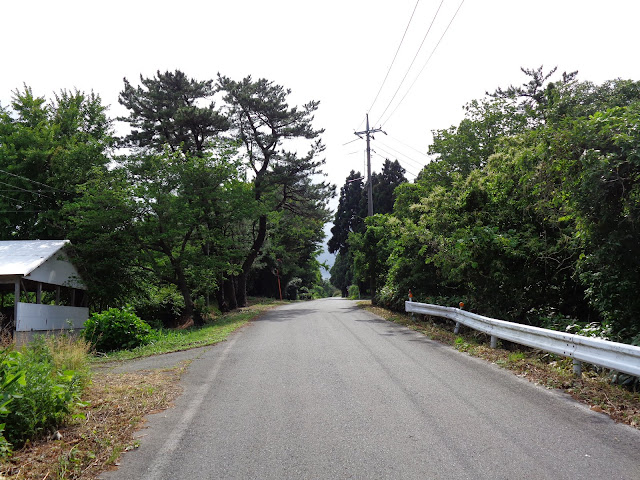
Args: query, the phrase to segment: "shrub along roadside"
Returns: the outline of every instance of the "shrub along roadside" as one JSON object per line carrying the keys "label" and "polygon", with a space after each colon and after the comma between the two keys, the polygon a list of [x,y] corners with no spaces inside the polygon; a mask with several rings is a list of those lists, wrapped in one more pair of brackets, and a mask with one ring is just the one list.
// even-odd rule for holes
{"label": "shrub along roadside", "polygon": [[28,441],[46,436],[54,432],[57,427],[61,425],[76,406],[83,405],[80,401],[81,395],[89,380],[88,345],[82,340],[63,336],[39,337],[18,352],[9,346],[0,354],[3,383],[1,392],[4,404],[0,413],[5,426],[0,441],[0,451],[4,457],[10,454],[12,449],[20,448]]}
{"label": "shrub along roadside", "polygon": [[491,349],[488,345],[488,337],[484,334],[463,328],[460,334],[453,334],[453,322],[436,319],[419,321],[424,316],[418,315],[414,318],[407,314],[395,312],[379,307],[372,307],[369,301],[362,301],[358,305],[385,319],[405,326],[439,342],[476,357],[482,358],[504,368],[510,369],[519,376],[548,388],[561,389],[580,402],[589,405],[592,410],[608,414],[613,420],[640,429],[640,392],[634,391],[619,385],[612,384],[612,377],[607,371],[583,365],[583,378],[574,378],[572,370],[572,363],[570,359],[512,344],[504,344],[503,348]]}
{"label": "shrub along roadside", "polygon": [[85,328],[83,332],[84,339],[91,344],[94,349],[99,352],[107,352],[130,349],[146,344],[150,341],[152,330],[150,326],[135,314],[132,307],[127,306],[122,309],[112,308],[100,313],[93,313],[89,319],[85,322]]}
{"label": "shrub along roadside", "polygon": [[214,344],[224,340],[231,333],[256,317],[261,313],[276,306],[284,304],[288,302],[269,299],[262,299],[250,297],[251,306],[233,311],[209,320],[202,326],[194,326],[184,329],[163,329],[153,330],[149,335],[146,343],[133,348],[114,351],[97,356],[92,360],[96,362],[102,362],[114,360],[126,360],[189,349]]}

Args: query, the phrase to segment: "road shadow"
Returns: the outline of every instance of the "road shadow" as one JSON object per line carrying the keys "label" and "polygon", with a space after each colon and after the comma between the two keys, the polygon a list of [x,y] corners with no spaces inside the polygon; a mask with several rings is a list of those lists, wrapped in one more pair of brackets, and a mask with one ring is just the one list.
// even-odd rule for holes
{"label": "road shadow", "polygon": [[283,309],[272,311],[253,320],[254,323],[268,322],[273,323],[284,322],[294,320],[302,320],[307,315],[311,315],[317,313],[319,309],[305,308],[295,308],[293,309]]}

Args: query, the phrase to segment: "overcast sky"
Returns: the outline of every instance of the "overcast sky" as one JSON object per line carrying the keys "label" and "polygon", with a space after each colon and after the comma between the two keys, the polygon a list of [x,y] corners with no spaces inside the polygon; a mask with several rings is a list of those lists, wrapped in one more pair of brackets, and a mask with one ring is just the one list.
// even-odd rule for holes
{"label": "overcast sky", "polygon": [[579,70],[579,79],[598,83],[616,77],[640,80],[639,37],[640,2],[636,0],[539,0],[532,2],[509,0],[412,0],[326,0],[319,2],[297,0],[178,0],[112,0],[105,2],[81,0],[3,0],[0,6],[3,57],[0,66],[0,104],[7,105],[13,90],[29,84],[37,95],[49,97],[62,88],[97,92],[114,117],[125,113],[116,100],[124,77],[137,84],[139,74],[149,77],[160,71],[180,69],[195,79],[215,79],[218,72],[237,80],[249,75],[270,79],[292,90],[292,101],[299,104],[312,100],[321,101],[315,125],[325,129],[326,165],[329,180],[340,187],[351,169],[364,171],[364,141],[355,141],[354,131],[364,129],[364,118],[375,99],[415,9],[412,20],[390,74],[370,113],[371,127],[382,127],[389,135],[377,135],[374,143],[373,170],[379,170],[384,157],[399,158],[411,181],[425,162],[432,129],[446,128],[462,120],[464,104],[500,87],[527,81],[519,67],[558,66],[558,72]]}

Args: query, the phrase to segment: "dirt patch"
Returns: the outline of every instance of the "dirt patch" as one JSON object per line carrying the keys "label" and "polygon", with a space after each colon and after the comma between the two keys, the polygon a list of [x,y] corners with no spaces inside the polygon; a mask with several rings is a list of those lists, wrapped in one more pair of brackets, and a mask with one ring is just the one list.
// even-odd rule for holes
{"label": "dirt patch", "polygon": [[146,415],[166,409],[181,392],[178,380],[184,369],[176,368],[170,370],[144,371],[118,374],[99,372],[95,374],[91,385],[86,391],[83,399],[89,405],[77,409],[75,418],[50,437],[30,443],[20,450],[15,452],[10,460],[2,464],[1,478],[22,479],[94,479],[101,472],[117,465],[117,460],[122,452],[137,448],[138,444],[133,438],[134,432],[142,427]]}

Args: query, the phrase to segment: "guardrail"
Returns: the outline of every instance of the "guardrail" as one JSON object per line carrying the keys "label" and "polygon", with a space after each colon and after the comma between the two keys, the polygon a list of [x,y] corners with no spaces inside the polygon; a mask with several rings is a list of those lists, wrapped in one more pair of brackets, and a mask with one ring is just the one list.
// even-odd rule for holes
{"label": "guardrail", "polygon": [[581,366],[580,362],[584,362],[597,365],[624,373],[640,377],[640,347],[610,341],[597,338],[592,338],[494,319],[455,308],[408,301],[405,304],[405,311],[412,313],[416,313],[447,318],[456,322],[456,330],[461,324],[490,335],[492,348],[496,348],[497,338],[528,346],[574,359],[574,371],[578,376],[581,372]]}

